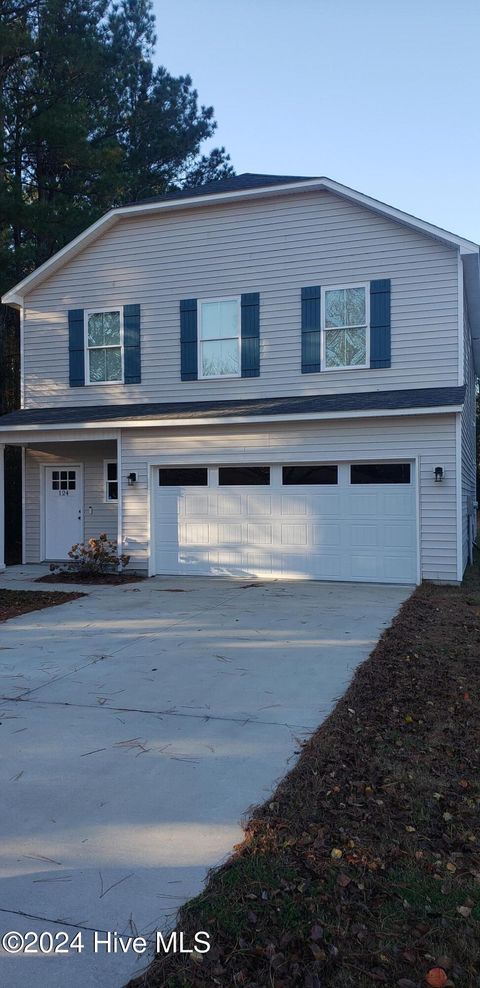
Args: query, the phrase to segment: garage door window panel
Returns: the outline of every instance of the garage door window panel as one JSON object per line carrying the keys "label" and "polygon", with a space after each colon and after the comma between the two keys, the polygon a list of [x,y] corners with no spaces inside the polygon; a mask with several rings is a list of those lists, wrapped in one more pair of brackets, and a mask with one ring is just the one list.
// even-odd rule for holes
{"label": "garage door window panel", "polygon": [[262,486],[268,486],[270,483],[270,468],[262,466],[237,466],[233,467],[219,467],[219,486],[253,486],[257,485]]}
{"label": "garage door window panel", "polygon": [[338,468],[336,465],[314,464],[306,464],[298,466],[284,466],[282,472],[282,481],[284,486],[301,485],[334,485],[338,484]]}
{"label": "garage door window panel", "polygon": [[352,464],[351,469],[351,484],[372,484],[376,485],[383,484],[410,484],[411,478],[411,465],[408,463],[386,463],[382,464],[374,463],[372,464]]}
{"label": "garage door window panel", "polygon": [[229,298],[227,299],[207,300],[198,302],[199,321],[199,377],[204,378],[231,377],[240,376],[240,298]]}
{"label": "garage door window panel", "polygon": [[176,486],[184,487],[189,486],[208,486],[208,469],[205,467],[170,467],[159,469],[159,485],[163,487]]}

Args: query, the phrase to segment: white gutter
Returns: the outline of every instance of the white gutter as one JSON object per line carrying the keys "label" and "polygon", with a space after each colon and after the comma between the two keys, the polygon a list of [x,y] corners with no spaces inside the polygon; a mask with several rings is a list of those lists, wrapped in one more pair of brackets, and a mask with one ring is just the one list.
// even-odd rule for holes
{"label": "white gutter", "polygon": [[90,430],[149,428],[189,428],[199,426],[239,425],[290,422],[298,422],[353,418],[390,417],[456,413],[462,411],[463,404],[397,409],[360,410],[264,415],[193,418],[149,419],[118,419],[110,421],[73,423],[18,425],[0,426],[0,435],[10,433],[23,432],[33,433],[49,431]]}

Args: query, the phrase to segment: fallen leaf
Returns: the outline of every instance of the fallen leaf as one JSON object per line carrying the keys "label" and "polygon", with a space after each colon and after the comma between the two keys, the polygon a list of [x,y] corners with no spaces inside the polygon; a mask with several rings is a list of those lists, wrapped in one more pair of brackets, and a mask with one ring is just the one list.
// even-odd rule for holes
{"label": "fallen leaf", "polygon": [[311,929],[310,936],[313,941],[317,941],[323,939],[324,931],[322,927],[318,924],[314,924]]}
{"label": "fallen leaf", "polygon": [[338,848],[333,848],[330,855],[332,859],[337,860],[341,858],[342,858],[343,854],[342,850]]}
{"label": "fallen leaf", "polygon": [[426,983],[432,988],[443,988],[448,980],[447,974],[441,967],[436,967],[429,970],[425,977]]}
{"label": "fallen leaf", "polygon": [[326,955],[325,951],[320,948],[316,943],[311,942],[309,945],[312,953],[316,961],[326,961]]}
{"label": "fallen leaf", "polygon": [[465,906],[461,906],[457,907],[457,912],[464,918],[468,918],[471,914],[471,907]]}

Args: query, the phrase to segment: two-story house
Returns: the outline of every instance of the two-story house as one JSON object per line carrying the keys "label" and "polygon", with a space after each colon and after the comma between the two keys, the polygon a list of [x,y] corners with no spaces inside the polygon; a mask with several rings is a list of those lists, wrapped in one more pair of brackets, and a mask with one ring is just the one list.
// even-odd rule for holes
{"label": "two-story house", "polygon": [[63,560],[72,544],[105,531],[149,574],[221,575],[415,583],[423,578],[459,582],[472,551],[475,526],[474,366],[480,367],[480,278],[478,245],[327,179],[249,174],[112,210],[6,294],[3,301],[21,310],[22,409],[0,420],[0,441],[23,449],[23,561]]}

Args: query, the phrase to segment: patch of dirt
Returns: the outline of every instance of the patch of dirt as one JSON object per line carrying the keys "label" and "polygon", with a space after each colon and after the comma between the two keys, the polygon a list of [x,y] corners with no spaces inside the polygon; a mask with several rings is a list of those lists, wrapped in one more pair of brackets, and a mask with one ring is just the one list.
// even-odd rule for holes
{"label": "patch of dirt", "polygon": [[5,621],[9,619],[32,611],[62,604],[84,596],[82,592],[65,592],[59,591],[53,592],[0,589],[0,621]]}
{"label": "patch of dirt", "polygon": [[480,625],[480,571],[476,567],[460,588],[424,584],[416,590],[356,675],[330,717],[302,747],[299,760],[266,804],[256,810],[247,825],[245,839],[225,866],[213,872],[203,893],[180,910],[175,929],[185,931],[185,944],[192,947],[195,931],[208,931],[212,948],[209,953],[158,955],[146,973],[131,983],[131,988],[264,988],[370,988],[380,984],[410,988],[439,984],[467,988],[480,985]]}
{"label": "patch of dirt", "polygon": [[94,575],[75,572],[67,572],[58,574],[50,573],[41,577],[36,578],[35,582],[48,583],[68,583],[94,585],[117,585],[138,582],[148,578],[142,575],[134,573],[120,573],[100,574]]}

